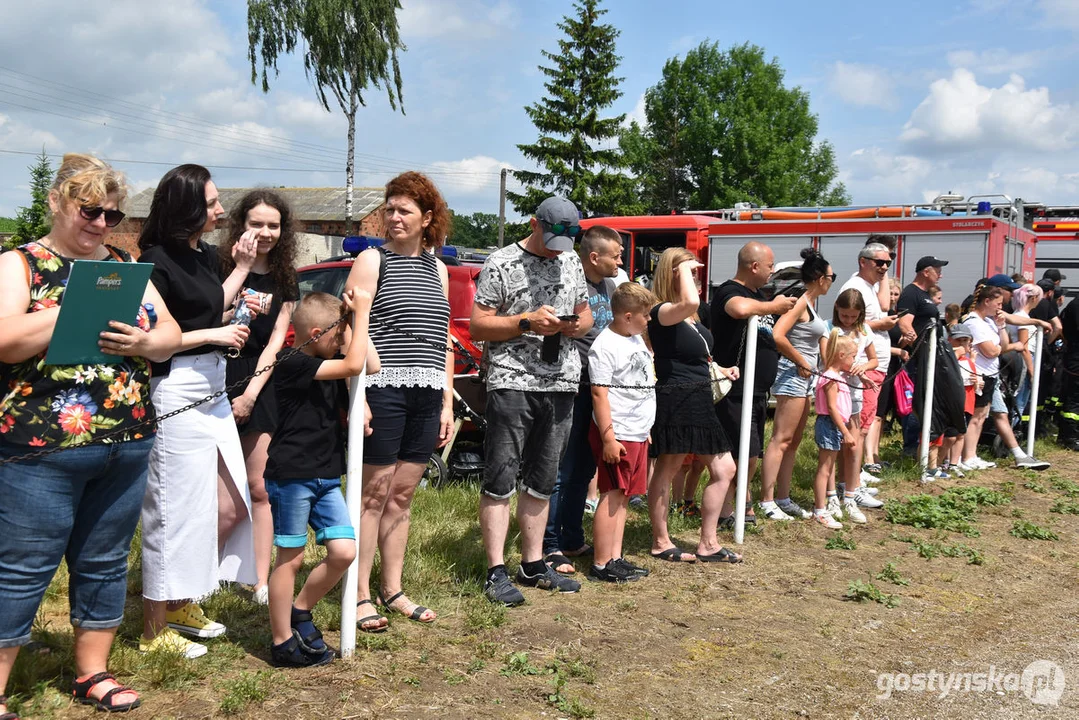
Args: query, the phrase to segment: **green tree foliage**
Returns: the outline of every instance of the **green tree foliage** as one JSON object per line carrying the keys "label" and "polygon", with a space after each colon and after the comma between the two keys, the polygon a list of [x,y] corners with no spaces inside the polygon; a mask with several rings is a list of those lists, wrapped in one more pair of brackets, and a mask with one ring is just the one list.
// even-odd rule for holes
{"label": "green tree foliage", "polygon": [[607,11],[599,7],[601,0],[582,0],[574,3],[576,15],[564,17],[557,27],[564,39],[560,39],[558,53],[542,52],[553,67],[539,66],[540,71],[547,77],[543,98],[524,108],[540,134],[535,143],[518,145],[522,153],[540,166],[540,171],[513,171],[515,178],[526,186],[523,193],[506,193],[519,214],[531,214],[543,199],[552,194],[560,194],[570,198],[583,213],[626,214],[635,210],[632,183],[621,171],[625,164],[615,141],[619,134],[624,115],[602,118],[599,113],[623,95],[619,87],[622,80],[614,74],[621,59],[615,52],[615,41],[620,33],[613,25],[600,23],[600,19]]}
{"label": "green tree foliage", "polygon": [[42,238],[47,235],[51,228],[51,220],[49,216],[48,194],[53,182],[54,174],[48,157],[43,148],[35,163],[28,168],[30,173],[31,205],[19,208],[16,215],[14,234],[5,244],[5,250]]}
{"label": "green tree foliage", "polygon": [[[490,213],[476,212],[469,215],[461,215],[454,213],[452,219],[452,232],[450,238],[451,244],[455,246],[477,248],[484,248],[497,246],[498,238],[498,215]],[[511,223],[507,222],[504,231],[505,243],[516,242],[529,233],[528,223]]]}
{"label": "green tree foliage", "polygon": [[827,141],[817,141],[818,121],[809,106],[809,95],[799,87],[784,87],[784,72],[776,59],[766,62],[763,49],[746,43],[722,52],[716,43],[704,42],[683,57],[667,60],[660,81],[645,93],[645,127],[633,122],[620,138],[620,146],[637,182],[637,193],[649,212],[666,213],[675,210],[724,208],[745,200],[764,206],[837,205],[850,203],[844,185],[835,182],[837,171],[833,148]]}
{"label": "green tree foliage", "polygon": [[370,86],[385,87],[391,108],[404,112],[398,52],[407,50],[400,38],[396,13],[401,7],[399,0],[248,0],[249,57],[253,84],[258,81],[260,66],[263,92],[269,92],[269,69],[276,75],[279,56],[295,52],[298,42],[302,48],[305,71],[309,80],[314,84],[319,101],[329,112],[329,95],[335,99],[348,121],[346,172],[346,232],[351,235],[354,176],[355,120],[359,106],[366,104],[364,94]]}

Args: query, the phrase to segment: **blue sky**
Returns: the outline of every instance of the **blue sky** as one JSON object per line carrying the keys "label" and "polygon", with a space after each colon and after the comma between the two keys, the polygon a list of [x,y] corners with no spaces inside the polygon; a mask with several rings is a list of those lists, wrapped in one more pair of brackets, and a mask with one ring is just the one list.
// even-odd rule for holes
{"label": "blue sky", "polygon": [[[785,68],[787,84],[805,88],[820,119],[820,139],[833,142],[842,179],[857,203],[921,201],[948,190],[964,194],[998,192],[1051,203],[1079,203],[1079,30],[1079,0],[959,0],[949,3],[764,2],[607,0],[608,21],[619,27],[624,95],[609,113],[640,115],[642,93],[659,79],[664,61],[711,39],[725,46],[747,42],[760,45]],[[88,151],[116,161],[136,190],[152,186],[171,164],[196,161],[212,167],[219,186],[343,184],[345,122],[340,112],[326,113],[318,106],[298,60],[287,60],[266,96],[248,80],[245,2],[86,0],[75,17],[65,0],[39,0],[6,7],[0,30],[0,215],[28,202],[26,167],[33,157],[13,153]],[[391,111],[381,91],[372,90],[357,119],[358,185],[380,185],[401,169],[428,170],[457,212],[497,211],[498,168],[528,166],[515,145],[536,138],[522,107],[543,94],[540,51],[556,49],[558,19],[573,10],[569,0],[405,0],[400,22],[408,51],[401,55],[406,116]]]}

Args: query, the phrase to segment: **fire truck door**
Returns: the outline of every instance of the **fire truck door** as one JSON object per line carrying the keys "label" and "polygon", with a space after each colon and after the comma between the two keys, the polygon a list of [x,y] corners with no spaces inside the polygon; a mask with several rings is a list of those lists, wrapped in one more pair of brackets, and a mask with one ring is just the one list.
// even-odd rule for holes
{"label": "fire truck door", "polygon": [[959,303],[972,292],[978,280],[985,276],[987,265],[987,233],[939,233],[935,234],[909,234],[905,236],[902,255],[903,261],[901,280],[904,286],[910,283],[915,275],[915,269],[918,259],[925,256],[934,256],[950,263],[942,269],[941,287],[943,294],[943,304]]}

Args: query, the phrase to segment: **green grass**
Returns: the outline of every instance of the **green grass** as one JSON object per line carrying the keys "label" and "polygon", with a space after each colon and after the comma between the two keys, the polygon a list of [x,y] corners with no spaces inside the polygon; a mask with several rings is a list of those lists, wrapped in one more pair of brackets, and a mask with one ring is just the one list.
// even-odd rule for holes
{"label": "green grass", "polygon": [[236,715],[247,709],[249,705],[261,703],[269,696],[271,684],[278,684],[281,680],[280,674],[265,670],[254,673],[243,672],[238,677],[223,681],[218,685],[218,689],[222,694],[222,698],[219,704],[220,711],[226,715]]}
{"label": "green grass", "polygon": [[1043,527],[1029,521],[1020,519],[1014,521],[1010,534],[1021,539],[1051,541],[1059,540],[1059,535],[1050,529]]}
{"label": "green grass", "polygon": [[829,537],[824,546],[828,550],[855,550],[857,546],[855,541],[848,531],[839,531]]}
{"label": "green grass", "polygon": [[883,592],[875,585],[871,582],[865,582],[860,579],[856,579],[849,582],[847,592],[843,598],[855,602],[876,602],[884,605],[888,608],[896,608],[900,603],[899,597],[893,594],[887,594]]}

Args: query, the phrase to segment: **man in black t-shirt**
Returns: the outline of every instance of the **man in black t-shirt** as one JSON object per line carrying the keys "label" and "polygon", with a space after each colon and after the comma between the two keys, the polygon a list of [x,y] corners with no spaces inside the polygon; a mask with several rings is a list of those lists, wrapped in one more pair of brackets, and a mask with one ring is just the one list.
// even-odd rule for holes
{"label": "man in black t-shirt", "polygon": [[[774,267],[774,253],[768,246],[757,242],[750,242],[739,249],[736,276],[714,289],[711,305],[711,331],[717,340],[714,347],[714,360],[724,367],[739,366],[740,378],[734,382],[730,391],[716,406],[716,413],[730,442],[737,449],[740,436],[743,384],[746,367],[745,339],[749,317],[755,315],[760,317],[757,345],[747,478],[753,476],[757,461],[763,454],[767,394],[776,377],[778,354],[772,334],[773,318],[791,309],[797,301],[794,297],[780,296],[766,302],[759,289],[769,279]],[[732,516],[733,482],[721,514],[721,520]]]}
{"label": "man in black t-shirt", "polygon": [[1061,325],[1064,345],[1061,372],[1061,404],[1058,416],[1059,431],[1058,442],[1061,446],[1074,451],[1079,451],[1079,299],[1073,299],[1064,309],[1059,318]]}
{"label": "man in black t-shirt", "polygon": [[1063,344],[1062,339],[1062,322],[1059,309],[1058,300],[1061,292],[1050,268],[1037,284],[1043,291],[1044,297],[1030,313],[1030,317],[1051,323],[1052,330],[1044,341],[1041,368],[1041,373],[1037,403],[1038,413],[1043,419],[1038,422],[1037,435],[1052,434],[1053,429],[1049,423],[1060,419],[1054,416],[1060,411],[1064,371],[1062,363]]}
{"label": "man in black t-shirt", "polygon": [[[902,290],[896,309],[901,313],[899,324],[902,334],[901,344],[912,349],[911,360],[905,367],[915,386],[915,396],[918,396],[919,364],[929,340],[922,337],[931,326],[940,320],[939,307],[932,299],[928,291],[931,286],[939,286],[943,268],[949,262],[932,256],[925,256],[916,261],[916,274],[912,282]],[[920,440],[919,407],[903,420],[904,450],[908,455],[917,448]],[[912,344],[918,342],[916,349]]]}

